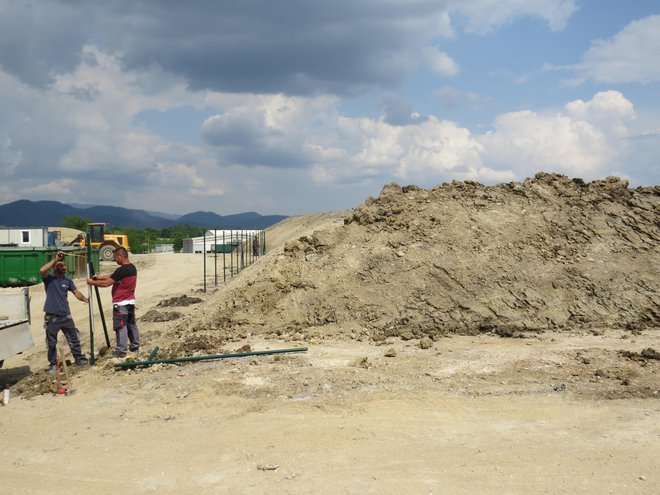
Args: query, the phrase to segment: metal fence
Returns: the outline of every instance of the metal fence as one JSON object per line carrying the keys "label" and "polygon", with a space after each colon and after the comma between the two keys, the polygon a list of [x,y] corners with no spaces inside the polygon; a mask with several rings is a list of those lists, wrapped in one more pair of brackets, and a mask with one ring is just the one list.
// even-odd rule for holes
{"label": "metal fence", "polygon": [[[264,230],[230,230],[210,229],[203,238],[201,250],[203,254],[204,272],[204,293],[207,289],[207,282],[212,273],[213,284],[217,287],[220,279],[224,284],[230,278],[240,273],[243,269],[257,261],[259,257],[266,253],[266,234]],[[207,262],[212,256],[212,263]],[[195,248],[193,242],[193,253]]]}

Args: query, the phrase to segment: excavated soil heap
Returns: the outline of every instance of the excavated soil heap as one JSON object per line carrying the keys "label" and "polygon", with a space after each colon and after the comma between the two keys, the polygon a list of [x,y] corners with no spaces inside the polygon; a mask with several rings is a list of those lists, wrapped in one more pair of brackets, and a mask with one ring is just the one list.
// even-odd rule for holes
{"label": "excavated soil heap", "polygon": [[299,340],[333,335],[380,341],[391,336],[434,340],[446,334],[492,332],[505,336],[520,336],[528,332],[560,331],[578,328],[621,328],[635,331],[659,326],[658,261],[660,257],[659,186],[631,189],[626,181],[613,177],[588,183],[556,174],[541,173],[522,182],[488,186],[471,181],[446,183],[428,190],[413,186],[386,185],[376,199],[371,197],[331,227],[286,243],[283,250],[275,250],[244,273],[245,281],[211,299],[204,318],[193,321],[179,336],[185,340],[203,331],[205,338],[230,339],[252,335],[284,335]]}

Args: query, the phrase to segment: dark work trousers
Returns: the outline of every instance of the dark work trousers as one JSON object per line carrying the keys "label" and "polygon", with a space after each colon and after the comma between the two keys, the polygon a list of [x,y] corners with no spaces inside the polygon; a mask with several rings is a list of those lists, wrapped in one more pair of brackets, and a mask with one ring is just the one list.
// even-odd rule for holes
{"label": "dark work trousers", "polygon": [[[136,324],[135,313],[135,305],[114,305],[113,307],[113,328],[116,333],[116,348],[115,353],[121,355],[126,355],[128,349],[133,352],[138,351],[140,346],[138,329]],[[130,346],[128,345],[130,341]]]}
{"label": "dark work trousers", "polygon": [[58,333],[61,329],[67,341],[72,354],[77,365],[87,360],[83,353],[82,355],[78,329],[75,326],[74,320],[69,316],[53,315],[46,312],[44,322],[44,329],[46,334],[47,354],[48,360],[51,365],[57,364],[57,349],[56,349]]}

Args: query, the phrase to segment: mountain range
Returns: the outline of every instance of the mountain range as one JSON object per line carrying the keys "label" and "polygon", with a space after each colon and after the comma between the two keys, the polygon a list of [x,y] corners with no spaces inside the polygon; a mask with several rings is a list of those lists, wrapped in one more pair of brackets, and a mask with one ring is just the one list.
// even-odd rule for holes
{"label": "mountain range", "polygon": [[13,227],[61,226],[65,217],[77,215],[87,218],[94,222],[103,222],[116,227],[122,227],[145,228],[150,227],[160,229],[176,225],[189,225],[207,228],[244,229],[264,229],[286,218],[286,215],[261,215],[255,212],[248,212],[223,216],[210,212],[199,211],[183,215],[178,217],[168,214],[159,215],[158,213],[112,206],[74,206],[54,201],[41,201],[20,200],[0,205],[0,226]]}

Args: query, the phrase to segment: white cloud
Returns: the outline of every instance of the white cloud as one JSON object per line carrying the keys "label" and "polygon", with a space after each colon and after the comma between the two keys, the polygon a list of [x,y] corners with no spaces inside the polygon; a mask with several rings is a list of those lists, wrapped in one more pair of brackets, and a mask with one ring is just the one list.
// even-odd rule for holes
{"label": "white cloud", "polygon": [[433,117],[413,119],[405,126],[386,123],[385,119],[351,118],[338,113],[335,99],[325,97],[315,98],[286,97],[278,95],[251,101],[255,106],[241,105],[208,119],[204,125],[204,135],[209,143],[217,147],[219,155],[225,163],[279,168],[297,166],[308,169],[311,180],[326,183],[342,183],[378,180],[391,176],[412,182],[438,180],[449,171],[479,166],[479,143],[471,137],[469,131],[452,123],[440,121]]}
{"label": "white cloud", "polygon": [[435,74],[441,76],[453,76],[459,74],[459,69],[457,63],[446,53],[440,50],[436,47],[426,47],[422,49],[422,60],[430,69]]}
{"label": "white cloud", "polygon": [[313,98],[291,97],[279,94],[273,95],[247,96],[234,107],[226,109],[224,113],[208,117],[202,127],[202,134],[205,140],[217,150],[220,164],[227,165],[265,166],[279,168],[297,168],[310,166],[317,160],[321,160],[337,155],[337,150],[328,145],[329,140],[324,134],[331,130],[331,123],[336,119],[335,110],[336,98],[326,96]]}
{"label": "white cloud", "polygon": [[627,137],[628,133],[628,123],[636,118],[635,110],[632,103],[623,96],[623,94],[617,91],[611,90],[597,93],[590,101],[577,100],[570,102],[565,106],[568,115],[575,119],[584,120],[596,126],[607,135],[613,138]]}
{"label": "white cloud", "polygon": [[540,171],[557,171],[579,176],[590,175],[601,166],[605,164],[612,150],[608,147],[604,134],[584,121],[574,121],[565,115],[545,116],[528,110],[505,114],[498,117],[494,124],[495,130],[487,133],[480,139],[485,148],[489,163],[512,168],[518,176],[528,176]]}
{"label": "white cloud", "polygon": [[467,129],[460,127],[453,123],[432,118],[429,121],[414,127],[407,127],[401,130],[398,141],[398,146],[402,151],[397,158],[399,163],[396,176],[414,181],[434,182],[454,171],[480,166],[482,148]]}
{"label": "white cloud", "polygon": [[[636,116],[633,104],[618,91],[597,92],[590,100],[577,100],[567,103],[563,111],[548,114],[527,110],[502,114],[494,121],[492,130],[483,134],[474,134],[459,125],[430,116],[402,125],[391,123],[386,119],[354,118],[339,114],[335,99],[291,98],[280,95],[250,100],[255,106],[241,105],[207,121],[208,131],[214,134],[208,141],[218,146],[221,156],[228,157],[228,149],[235,145],[241,150],[246,164],[275,168],[297,163],[308,172],[311,181],[327,184],[372,183],[392,178],[410,183],[432,184],[450,178],[480,180],[488,182],[526,177],[542,170],[593,178],[617,168],[617,161],[630,152],[627,138]],[[306,113],[300,109],[314,108],[312,113]],[[284,155],[281,146],[291,155]]]}
{"label": "white cloud", "polygon": [[[104,53],[93,47],[86,47],[79,65],[73,72],[55,75],[51,86],[44,90],[28,86],[0,71],[0,99],[4,105],[0,117],[0,160],[3,176],[22,186],[7,191],[1,199],[10,200],[22,197],[61,197],[75,184],[76,200],[83,202],[106,202],[110,204],[123,201],[146,184],[150,173],[157,163],[189,160],[189,167],[200,167],[212,155],[192,146],[167,141],[149,130],[135,125],[133,121],[136,114],[144,110],[161,110],[186,105],[203,106],[203,96],[189,92],[182,81],[153,68],[140,73],[123,69],[117,56]],[[200,187],[194,190],[200,194],[218,194],[217,189]],[[108,180],[120,181],[124,188],[107,188]]]}
{"label": "white cloud", "polygon": [[196,168],[185,163],[158,163],[151,175],[152,186],[156,184],[166,190],[173,190],[178,192],[178,194],[186,194],[194,196],[213,197],[219,197],[224,195],[225,193],[222,187],[213,185],[211,181],[200,177]]}
{"label": "white cloud", "polygon": [[22,152],[19,150],[12,149],[12,138],[6,135],[3,140],[0,135],[0,174],[8,175],[14,172],[15,170],[20,164],[22,160]]}
{"label": "white cloud", "polygon": [[458,12],[467,17],[467,31],[485,34],[490,32],[495,28],[503,25],[518,17],[526,16],[537,17],[545,21],[554,32],[564,29],[568,20],[577,9],[575,0],[451,0],[449,8],[451,12]]}
{"label": "white cloud", "polygon": [[318,181],[344,183],[351,181],[386,181],[389,176],[405,182],[432,184],[454,173],[459,173],[473,167],[480,167],[480,145],[470,134],[468,130],[446,121],[440,121],[432,117],[418,124],[403,126],[390,125],[383,120],[377,121],[365,118],[353,119],[342,117],[335,124],[342,130],[336,137],[346,137],[344,141],[337,142],[336,147],[346,149],[347,160],[325,163],[317,163],[312,172],[313,179]]}
{"label": "white cloud", "polygon": [[633,105],[620,93],[613,91],[597,93],[590,101],[575,100],[566,105],[566,113],[544,115],[528,110],[504,114],[495,119],[493,129],[479,138],[485,149],[484,158],[488,164],[511,168],[518,177],[529,176],[538,171],[556,171],[579,177],[594,178],[616,167],[617,160],[628,153],[625,137],[629,135],[629,124],[635,117]]}
{"label": "white cloud", "polygon": [[31,194],[44,195],[48,197],[55,197],[64,200],[70,198],[80,186],[79,182],[70,178],[61,178],[38,184],[34,186],[25,188],[24,193]]}
{"label": "white cloud", "polygon": [[631,23],[609,40],[601,40],[594,42],[590,49],[583,55],[582,61],[576,68],[579,76],[570,83],[578,84],[588,80],[594,80],[612,84],[629,83],[641,83],[645,84],[660,81],[660,25],[660,15],[654,15]]}

